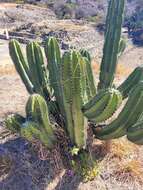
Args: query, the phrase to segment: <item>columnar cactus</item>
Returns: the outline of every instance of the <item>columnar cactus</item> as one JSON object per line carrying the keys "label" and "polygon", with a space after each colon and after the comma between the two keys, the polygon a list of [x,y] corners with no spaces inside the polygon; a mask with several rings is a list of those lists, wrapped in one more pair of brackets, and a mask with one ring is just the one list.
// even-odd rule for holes
{"label": "columnar cactus", "polygon": [[120,45],[121,31],[122,25],[123,15],[125,0],[119,0],[121,1],[114,0],[110,0],[109,3],[108,13],[106,21],[106,25],[105,42],[103,52],[103,56],[101,65],[100,70],[100,81],[98,87],[99,89],[112,87],[112,84],[113,82],[116,69],[117,62],[119,49]]}
{"label": "columnar cactus", "polygon": [[[80,49],[80,53],[84,59],[81,59],[81,63],[84,67],[85,79],[84,78],[85,82],[85,95],[87,99],[87,101],[89,100],[96,95],[96,89],[94,77],[91,64],[91,59],[90,55],[87,50],[82,49],[81,51]],[[84,102],[85,104],[85,101]]]}
{"label": "columnar cactus", "polygon": [[50,124],[48,108],[46,102],[43,97],[37,94],[33,94],[35,95],[30,96],[27,103],[26,108],[26,115],[27,121],[24,123],[22,128],[21,129],[21,135],[25,137],[29,140],[33,139],[31,138],[36,138],[41,140],[41,142],[49,148],[53,147],[54,143],[56,140],[52,126],[51,122]]}
{"label": "columnar cactus", "polygon": [[49,91],[50,93],[48,82],[48,78],[46,70],[44,63],[44,59],[43,57],[42,50],[38,44],[39,43],[33,42],[32,42],[28,44],[26,48],[27,55],[27,59],[29,64],[29,68],[30,76],[32,83],[34,87],[35,92],[40,94],[47,99],[50,97]]}
{"label": "columnar cactus", "polygon": [[85,147],[86,143],[87,123],[85,119],[81,110],[82,102],[82,91],[81,87],[82,73],[80,69],[80,65],[79,58],[80,60],[79,54],[74,51],[73,52],[69,52],[64,54],[62,62],[62,85],[63,89],[64,105],[66,115],[65,120],[68,132],[69,132],[70,137],[75,144],[80,148],[81,148]]}
{"label": "columnar cactus", "polygon": [[[76,145],[80,149],[85,148],[86,146],[87,121],[92,122],[93,132],[96,138],[103,140],[107,140],[121,137],[122,136],[127,135],[128,139],[137,144],[143,144],[143,129],[142,125],[143,107],[143,68],[141,67],[136,68],[124,82],[116,89],[113,83],[115,73],[118,59],[125,49],[125,41],[121,37],[121,32],[125,0],[110,0],[106,22],[105,42],[103,52],[103,57],[100,69],[100,78],[98,86],[98,90],[96,90],[91,64],[91,59],[90,55],[86,50],[76,51],[68,51],[62,55],[58,42],[55,38],[49,38],[45,46],[45,52],[47,59],[47,69],[45,66],[43,59],[42,51],[40,47],[37,43],[33,42],[27,45],[27,61],[23,55],[19,44],[16,40],[12,40],[9,45],[10,54],[17,70],[29,93],[32,94],[36,92],[41,95],[34,94],[29,99],[26,108],[26,123],[24,118],[15,116],[11,119],[7,120],[6,124],[11,130],[13,125],[15,129],[20,130],[21,135],[29,140],[38,139],[49,148],[53,147],[56,140],[53,129],[48,116],[48,107],[50,114],[57,114],[61,120],[60,126],[64,128],[71,141],[72,145]],[[114,114],[125,98],[128,98],[127,102],[123,109],[116,119],[107,125],[103,123]],[[103,124],[104,127],[98,127],[98,124]]]}
{"label": "columnar cactus", "polygon": [[48,61],[47,67],[49,71],[49,79],[51,88],[53,88],[54,92],[54,96],[55,96],[61,110],[61,114],[62,113],[64,112],[63,107],[63,97],[61,83],[61,54],[59,45],[56,39],[55,38],[51,38],[47,40],[45,47],[45,52],[47,59],[47,63]]}
{"label": "columnar cactus", "polygon": [[46,68],[45,69],[43,58],[42,51],[39,45],[35,42],[33,42],[27,45],[26,49],[27,51],[27,61],[23,55],[19,42],[15,40],[11,40],[9,44],[9,49],[10,55],[14,63],[15,67],[21,78],[26,87],[27,91],[31,94],[36,93],[38,93],[45,97],[47,100],[50,99],[50,94],[48,80]]}
{"label": "columnar cactus", "polygon": [[22,51],[21,50],[20,44],[15,40],[11,40],[9,44],[9,49],[10,55],[12,59],[16,69],[20,76],[22,80],[26,87],[27,91],[31,94],[34,92],[34,88],[32,82],[30,81],[30,77],[29,66],[23,55]]}

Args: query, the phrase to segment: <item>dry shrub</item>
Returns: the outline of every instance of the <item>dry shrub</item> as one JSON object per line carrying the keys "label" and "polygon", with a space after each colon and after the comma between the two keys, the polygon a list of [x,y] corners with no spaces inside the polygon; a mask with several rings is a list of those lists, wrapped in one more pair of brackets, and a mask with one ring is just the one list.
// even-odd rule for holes
{"label": "dry shrub", "polygon": [[13,165],[12,161],[8,155],[1,155],[0,158],[0,182],[6,178],[7,178],[10,173],[10,172],[12,169]]}
{"label": "dry shrub", "polygon": [[0,66],[0,76],[4,75],[15,74],[16,72],[16,71],[13,65],[4,65]]}
{"label": "dry shrub", "polygon": [[127,76],[132,72],[132,68],[125,66],[121,64],[118,64],[117,66],[117,70],[116,75],[119,76]]}
{"label": "dry shrub", "polygon": [[136,181],[137,182],[141,184],[143,184],[143,163],[139,160],[134,159],[130,161],[128,161],[128,160],[124,162],[119,163],[117,169],[113,175],[115,175],[116,179],[119,181],[123,182],[123,183]]}
{"label": "dry shrub", "polygon": [[128,139],[124,138],[120,138],[122,139],[112,140],[111,142],[110,151],[113,155],[113,156],[117,157],[121,159],[126,158],[126,159],[130,157],[131,154],[134,154],[139,152],[139,147],[136,145],[126,140]]}
{"label": "dry shrub", "polygon": [[[123,76],[127,76],[132,72],[132,68],[130,68],[121,64],[118,64],[117,67],[116,76],[118,77]],[[100,68],[100,64],[94,59],[92,63],[93,67],[93,71],[97,74],[99,74]]]}

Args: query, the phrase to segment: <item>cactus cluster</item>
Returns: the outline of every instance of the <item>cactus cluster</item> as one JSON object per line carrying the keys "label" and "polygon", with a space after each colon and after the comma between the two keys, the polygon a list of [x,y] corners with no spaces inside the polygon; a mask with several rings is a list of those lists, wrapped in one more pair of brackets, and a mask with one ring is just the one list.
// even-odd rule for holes
{"label": "cactus cluster", "polygon": [[[91,122],[93,127],[93,132],[96,138],[103,140],[107,140],[117,138],[126,135],[129,140],[137,144],[143,144],[143,122],[142,118],[143,114],[143,68],[141,67],[136,68],[124,82],[119,87],[115,87],[114,80],[118,59],[123,52],[126,46],[125,41],[122,39],[121,34],[122,24],[125,0],[110,0],[106,22],[105,41],[104,45],[102,62],[101,64],[98,88],[96,88],[92,70],[90,54],[85,50],[76,51],[74,50],[70,50],[62,54],[58,43],[55,38],[49,38],[45,44],[45,53],[47,60],[47,67],[44,61],[43,54],[43,50],[37,43],[33,42],[27,45],[26,49],[27,55],[27,59],[24,57],[19,43],[15,40],[10,41],[9,45],[10,53],[16,69],[25,85],[28,91],[31,95],[26,106],[26,119],[21,116],[13,116],[6,120],[6,125],[11,129],[13,128],[19,132],[23,136],[29,140],[34,138],[38,139],[49,148],[53,147],[56,140],[54,133],[55,129],[51,123],[49,117],[51,114],[55,119],[55,115],[62,119],[59,121],[69,137],[73,146],[77,146],[79,149],[86,148],[87,132],[88,122]],[[127,99],[127,102],[115,120],[108,124],[104,124],[118,109],[122,103],[122,100]],[[98,127],[99,124],[103,124],[103,127]]]}
{"label": "cactus cluster", "polygon": [[5,123],[8,129],[12,131],[12,132],[16,132],[20,133],[20,135],[30,141],[36,140],[40,140],[44,145],[50,149],[53,147],[56,141],[56,136],[55,138],[53,127],[49,119],[49,114],[47,104],[45,100],[41,95],[37,94],[34,94],[30,96],[27,102],[25,112],[26,110],[26,116],[25,118],[17,114],[14,114],[10,116],[6,119]]}

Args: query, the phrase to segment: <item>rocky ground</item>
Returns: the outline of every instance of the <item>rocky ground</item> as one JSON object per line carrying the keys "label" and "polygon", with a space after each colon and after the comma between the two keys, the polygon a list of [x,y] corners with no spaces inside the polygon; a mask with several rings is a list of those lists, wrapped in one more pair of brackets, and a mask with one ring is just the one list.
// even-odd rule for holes
{"label": "rocky ground", "polygon": [[[110,152],[103,157],[100,157],[98,161],[99,169],[99,175],[92,181],[85,184],[78,175],[69,175],[68,171],[61,167],[56,173],[55,163],[52,162],[42,157],[41,152],[37,154],[33,152],[29,143],[19,137],[11,135],[3,126],[2,123],[5,117],[11,113],[20,113],[24,115],[24,109],[28,96],[26,90],[15,70],[8,53],[8,41],[0,40],[0,127],[0,155],[2,155],[4,159],[0,160],[0,189],[5,190],[75,190],[143,190],[143,148],[134,145],[130,143],[124,138],[117,141],[113,141],[111,147]],[[69,43],[71,48],[75,46],[78,48],[85,47],[93,54],[93,68],[96,76],[98,76],[100,59],[102,55],[103,35],[98,33],[95,27],[82,21],[79,22],[75,20],[57,20],[54,14],[51,10],[28,5],[15,7],[17,6],[14,4],[0,4],[0,32],[2,37],[5,26],[10,33],[10,37],[15,37],[25,42],[37,39],[40,42],[51,34],[59,38],[62,48],[66,49]],[[143,64],[143,49],[132,45],[131,41],[129,39],[127,48],[120,60],[116,80],[117,85],[137,66]],[[104,148],[103,142],[95,142],[95,153],[102,152]],[[1,18],[5,16],[5,20]]]}

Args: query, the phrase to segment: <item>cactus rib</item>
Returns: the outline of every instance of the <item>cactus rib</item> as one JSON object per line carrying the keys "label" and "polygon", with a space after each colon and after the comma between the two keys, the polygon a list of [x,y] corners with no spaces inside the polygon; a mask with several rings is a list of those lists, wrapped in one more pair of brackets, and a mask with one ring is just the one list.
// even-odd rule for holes
{"label": "cactus rib", "polygon": [[63,103],[63,94],[61,85],[62,81],[61,74],[61,54],[59,46],[57,40],[55,38],[51,38],[46,41],[45,52],[47,60],[47,65],[49,72],[49,76],[50,84],[54,91],[54,94],[55,96],[60,109],[61,109],[61,113],[64,114],[65,111],[62,109],[64,108]]}
{"label": "cactus rib", "polygon": [[15,40],[11,40],[9,44],[9,49],[10,55],[14,63],[15,67],[21,78],[23,82],[24,83],[27,90],[31,95],[34,91],[32,82],[30,81],[29,68],[28,64],[23,56],[19,42],[18,42]]}
{"label": "cactus rib", "polygon": [[125,106],[122,111],[119,115],[117,119],[116,119],[110,124],[100,130],[96,130],[96,128],[95,127],[94,132],[97,138],[104,140],[112,139],[120,137],[125,135],[128,128],[132,126],[132,125],[136,123],[142,114],[143,110],[142,111],[143,99],[143,84],[141,81],[140,83],[136,85],[136,86],[130,93],[129,98]]}
{"label": "cactus rib", "polygon": [[143,67],[137,67],[129,76],[118,88],[118,89],[122,94],[123,98],[127,98],[129,94],[129,93],[136,85],[138,83],[143,80]]}
{"label": "cactus rib", "polygon": [[65,115],[66,125],[69,135],[72,141],[73,142],[80,148],[84,148],[86,143],[85,141],[86,139],[86,126],[85,119],[83,116],[81,109],[82,102],[81,87],[81,73],[79,61],[79,56],[76,52],[72,51],[74,52],[69,52],[64,54],[62,64],[62,79],[64,106],[66,113]]}
{"label": "cactus rib", "polygon": [[119,107],[121,105],[122,101],[122,95],[118,92],[120,91],[114,90],[113,91],[110,97],[109,101],[107,105],[100,115],[94,118],[93,120],[95,123],[99,123],[105,121],[111,117]]}
{"label": "cactus rib", "polygon": [[140,121],[138,122],[134,125],[129,128],[128,128],[127,132],[127,136],[128,140],[134,143],[139,145],[143,145],[143,121]]}
{"label": "cactus rib", "polygon": [[46,98],[49,98],[50,95],[48,90],[48,82],[45,70],[46,70],[44,63],[42,51],[39,45],[35,42],[32,42],[28,44],[26,48],[28,63],[29,63],[29,67],[32,83],[34,84],[35,92],[41,94],[42,96],[46,96]]}
{"label": "cactus rib", "polygon": [[99,89],[111,87],[114,79],[114,76],[116,69],[118,54],[120,39],[121,35],[121,31],[122,25],[123,15],[125,0],[115,1],[117,0],[113,0],[109,2],[109,4],[108,13],[106,23],[106,27],[105,42],[103,52],[103,57],[100,69],[100,81],[98,87]]}
{"label": "cactus rib", "polygon": [[27,103],[26,108],[27,119],[31,121],[36,122],[39,127],[39,130],[44,131],[45,134],[47,134],[47,138],[51,140],[51,142],[54,142],[55,140],[55,138],[51,123],[50,124],[48,109],[46,102],[43,97],[37,94],[34,94],[30,96]]}
{"label": "cactus rib", "polygon": [[[87,103],[88,104],[83,107],[83,112],[86,117],[92,121],[96,122],[94,123],[99,123],[104,121],[106,120],[113,115],[113,114],[117,109],[120,105],[122,101],[122,97],[118,90],[113,89],[109,89],[104,91],[99,92],[99,94],[92,99],[91,100],[91,101]],[[90,108],[88,109],[86,111],[86,108]]]}

